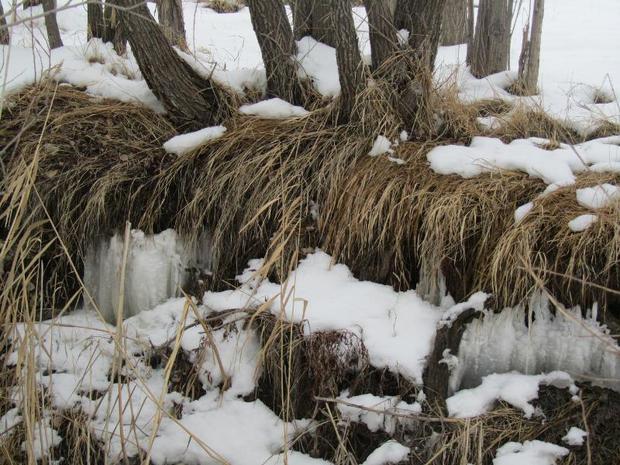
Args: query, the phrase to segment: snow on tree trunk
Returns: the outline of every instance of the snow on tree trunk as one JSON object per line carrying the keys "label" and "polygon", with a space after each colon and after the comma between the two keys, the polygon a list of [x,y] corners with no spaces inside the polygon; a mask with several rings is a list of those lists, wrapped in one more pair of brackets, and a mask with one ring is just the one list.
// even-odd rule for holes
{"label": "snow on tree trunk", "polygon": [[0,3],[0,44],[7,45],[9,44],[10,39],[9,32],[6,20],[1,2]]}
{"label": "snow on tree trunk", "polygon": [[371,47],[372,61],[372,65],[374,70],[378,69],[385,63],[388,58],[394,54],[397,49],[398,45],[396,33],[392,20],[393,14],[389,3],[383,0],[365,0],[365,6],[367,11],[369,28],[369,35]]}
{"label": "snow on tree trunk", "polygon": [[116,6],[114,2],[116,0],[107,0],[105,4],[104,13],[105,33],[103,39],[106,42],[112,42],[115,50],[118,55],[124,55],[126,51],[126,45],[127,41],[120,17],[122,13]]}
{"label": "snow on tree trunk", "polygon": [[118,0],[118,5],[123,8],[132,10],[131,13],[121,15],[121,20],[130,45],[141,72],[149,87],[165,107],[172,121],[179,126],[195,128],[209,126],[216,123],[219,108],[218,95],[211,82],[197,74],[190,65],[183,61],[169,43],[166,37],[151,15],[145,3],[140,0]]}
{"label": "snow on tree trunk", "polygon": [[469,0],[447,0],[444,12],[443,21],[441,29],[441,44],[446,46],[466,43],[469,35],[468,6]]}
{"label": "snow on tree trunk", "polygon": [[350,118],[356,97],[363,85],[363,67],[358,45],[358,41],[352,15],[351,4],[349,0],[329,0],[327,5],[330,12],[329,16],[332,21],[331,25],[336,43],[336,55],[341,88],[339,121],[346,122]]}
{"label": "snow on tree trunk", "polygon": [[512,15],[512,0],[480,0],[477,17],[477,21],[471,51],[468,55],[468,61],[473,75],[479,78],[508,69],[509,63],[510,32]]}
{"label": "snow on tree trunk", "polygon": [[95,0],[87,3],[87,39],[96,38],[103,38],[105,31],[104,18],[102,5],[101,1]]}
{"label": "snow on tree trunk", "polygon": [[56,17],[56,4],[55,0],[42,0],[43,8],[45,15],[45,22],[47,33],[50,49],[55,49],[63,46],[63,45]]}
{"label": "snow on tree trunk", "polygon": [[531,29],[528,36],[529,24],[524,32],[524,37],[521,54],[519,61],[519,72],[518,91],[525,95],[531,95],[537,93],[537,86],[539,70],[540,54],[542,30],[544,11],[544,0],[535,0],[533,12]]}
{"label": "snow on tree trunk", "polygon": [[293,57],[295,53],[295,45],[291,28],[286,13],[284,5],[281,0],[246,0],[250,10],[252,24],[258,40],[266,70],[267,80],[267,95],[271,97],[278,97],[287,101],[296,103],[300,100],[300,95],[296,69]]}
{"label": "snow on tree trunk", "polygon": [[185,28],[183,16],[182,4],[182,0],[156,0],[158,16],[158,20],[166,36],[172,45],[178,46],[181,50],[187,50],[187,45],[185,33]]}

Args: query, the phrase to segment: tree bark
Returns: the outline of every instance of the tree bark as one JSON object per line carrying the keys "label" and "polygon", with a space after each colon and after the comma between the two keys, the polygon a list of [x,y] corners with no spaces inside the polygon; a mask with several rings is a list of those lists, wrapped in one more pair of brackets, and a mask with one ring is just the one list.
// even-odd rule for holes
{"label": "tree bark", "polygon": [[115,0],[106,0],[104,11],[104,16],[105,32],[103,38],[104,42],[112,42],[114,49],[118,55],[124,55],[126,52],[127,39],[123,27],[121,19],[122,12],[116,7]]}
{"label": "tree bark", "polygon": [[474,37],[471,51],[468,55],[468,61],[473,75],[479,78],[502,71],[507,70],[509,65],[509,55],[512,13],[512,0],[480,0]]}
{"label": "tree bark", "polygon": [[63,46],[63,44],[57,22],[56,13],[56,4],[55,0],[43,0],[43,8],[45,15],[45,22],[50,49],[58,48]]}
{"label": "tree bark", "polygon": [[447,0],[444,12],[441,30],[441,44],[448,46],[466,43],[468,39],[468,2],[471,0]]}
{"label": "tree bark", "polygon": [[433,349],[426,362],[426,367],[423,374],[423,383],[427,401],[429,405],[445,416],[448,416],[446,400],[449,395],[450,366],[445,360],[447,355],[457,356],[461,340],[464,332],[468,324],[477,317],[480,313],[473,309],[468,309],[463,312],[449,325],[444,326],[438,329],[435,338]]}
{"label": "tree bark", "polygon": [[409,23],[407,28],[410,32],[409,39],[409,45],[416,56],[417,61],[431,71],[433,70],[439,44],[439,40],[441,31],[441,26],[446,0],[410,0],[409,5]]}
{"label": "tree bark", "polygon": [[349,0],[328,0],[328,6],[330,11],[331,25],[336,41],[336,55],[341,88],[339,121],[344,123],[350,119],[356,97],[364,83],[364,72],[355,28],[352,15],[351,4]]}
{"label": "tree bark", "polygon": [[313,0],[296,0],[292,3],[293,13],[293,27],[295,40],[299,40],[306,36],[312,35],[312,18]]}
{"label": "tree bark", "polygon": [[103,38],[105,33],[105,28],[103,10],[101,1],[96,0],[87,3],[87,37],[90,41],[91,38]]}
{"label": "tree bark", "polygon": [[534,95],[537,91],[537,87],[539,71],[541,41],[544,10],[544,0],[535,0],[531,27],[529,37],[527,31],[525,31],[521,55],[519,61],[519,74],[518,91],[525,95]]}
{"label": "tree bark", "polygon": [[8,27],[1,2],[0,3],[0,44],[5,45],[9,45],[10,37]]}
{"label": "tree bark", "polygon": [[187,46],[184,21],[183,16],[182,4],[181,0],[156,0],[158,16],[158,20],[166,36],[172,45],[176,45],[183,50],[187,50]]}
{"label": "tree bark", "polygon": [[409,15],[410,8],[410,4],[411,0],[396,0],[396,7],[394,11],[394,15],[393,19],[394,25],[397,30],[407,29],[410,25],[410,13]]}
{"label": "tree bark", "polygon": [[[312,36],[318,41],[333,47],[336,47],[338,42],[338,34],[335,29],[333,20],[334,12],[332,8],[333,4],[333,0],[313,0],[312,15]],[[350,0],[346,2],[350,11],[351,8],[351,4]],[[351,20],[351,24],[354,24],[350,13]]]}
{"label": "tree bark", "polygon": [[161,29],[154,20],[143,0],[118,0],[118,5],[126,9],[120,17],[132,50],[141,72],[149,87],[165,107],[172,121],[179,126],[194,128],[209,126],[217,122],[221,110],[217,92],[210,81],[197,74],[176,52],[169,43]]}
{"label": "tree bark", "polygon": [[395,52],[398,48],[397,33],[392,21],[393,13],[388,3],[383,0],[366,0],[365,3],[368,19],[372,64],[373,70],[380,69]]}
{"label": "tree bark", "polygon": [[267,96],[272,97],[278,97],[290,102],[298,103],[301,96],[296,66],[293,57],[296,49],[291,28],[286,13],[284,5],[281,0],[246,0],[250,10],[252,24],[260,46],[267,77]]}

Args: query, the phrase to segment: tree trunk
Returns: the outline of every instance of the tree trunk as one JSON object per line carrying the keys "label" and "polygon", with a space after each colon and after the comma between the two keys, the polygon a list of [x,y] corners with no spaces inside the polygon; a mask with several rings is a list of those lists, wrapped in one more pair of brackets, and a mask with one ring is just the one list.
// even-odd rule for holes
{"label": "tree trunk", "polygon": [[471,0],[447,0],[444,12],[443,21],[441,29],[441,44],[448,46],[466,43],[468,39],[468,2]]}
{"label": "tree trunk", "polygon": [[8,45],[10,41],[10,37],[8,27],[1,2],[0,3],[0,44],[4,45]]}
{"label": "tree trunk", "polygon": [[115,0],[107,0],[105,4],[104,13],[105,33],[103,38],[104,42],[112,42],[114,49],[118,55],[124,55],[126,52],[127,39],[123,27],[121,19],[122,12],[116,7]]}
{"label": "tree trunk", "polygon": [[251,16],[252,24],[260,46],[267,77],[267,95],[271,97],[278,97],[287,101],[298,103],[301,97],[296,68],[293,58],[295,51],[295,45],[292,31],[289,24],[284,5],[281,0],[247,0]]}
{"label": "tree trunk", "polygon": [[91,38],[103,38],[105,33],[105,28],[102,4],[100,1],[94,0],[92,2],[88,2],[87,7],[87,37],[90,41]]}
{"label": "tree trunk", "polygon": [[330,12],[329,16],[332,21],[331,25],[336,41],[336,55],[341,88],[339,122],[346,122],[350,119],[356,97],[364,83],[364,72],[355,28],[352,15],[351,4],[349,0],[329,0],[328,5]]}
{"label": "tree trunk", "polygon": [[43,0],[43,8],[45,15],[45,22],[50,49],[58,48],[63,46],[63,45],[56,17],[56,4],[55,0]]}
{"label": "tree trunk", "polygon": [[185,28],[183,16],[182,4],[182,0],[156,0],[158,16],[158,20],[166,36],[172,45],[178,46],[181,50],[187,50],[187,45],[185,33]]}
{"label": "tree trunk", "polygon": [[481,0],[478,9],[477,20],[471,53],[467,57],[473,75],[479,78],[502,71],[507,70],[509,65],[510,34],[512,14],[512,0]]}
{"label": "tree trunk", "polygon": [[441,31],[441,24],[446,0],[410,0],[409,5],[409,23],[407,28],[410,32],[409,39],[409,45],[416,56],[417,61],[431,71],[433,70],[439,44],[439,40]]}
{"label": "tree trunk", "polygon": [[394,27],[392,19],[393,15],[389,4],[383,0],[366,0],[365,4],[367,12],[369,28],[369,36],[371,48],[372,64],[373,70],[379,69],[394,54],[398,47],[396,31]]}
{"label": "tree trunk", "polygon": [[[333,18],[335,10],[332,7],[335,1],[331,0],[313,0],[312,13],[312,26],[311,35],[318,41],[333,47],[336,47],[338,42],[338,34],[333,25]],[[347,3],[349,10],[351,9],[351,2],[348,0]],[[354,24],[352,18],[351,14],[348,15],[351,17],[351,24]]]}
{"label": "tree trunk", "polygon": [[525,32],[521,55],[519,62],[519,74],[518,91],[524,95],[532,95],[537,92],[537,88],[539,69],[542,29],[544,10],[544,0],[535,0],[530,33],[528,38],[527,29]]}
{"label": "tree trunk", "polygon": [[433,349],[426,362],[426,367],[423,374],[423,383],[427,401],[434,411],[438,414],[448,415],[446,400],[449,395],[449,383],[451,371],[451,366],[446,362],[446,357],[458,355],[459,346],[464,332],[470,322],[481,314],[473,309],[467,309],[458,316],[455,321],[438,329],[435,338]]}
{"label": "tree trunk", "polygon": [[293,27],[295,40],[299,40],[304,37],[312,34],[312,18],[313,0],[296,0],[292,3],[293,13]]}
{"label": "tree trunk", "polygon": [[210,81],[200,76],[184,61],[179,56],[169,43],[164,34],[151,15],[144,1],[138,0],[118,0],[118,5],[131,11],[123,11],[121,18],[128,40],[141,72],[149,87],[165,107],[172,121],[179,126],[195,128],[208,126],[216,123],[221,110],[217,92]]}
{"label": "tree trunk", "polygon": [[396,0],[396,7],[394,11],[394,17],[393,19],[394,25],[397,30],[407,29],[410,25],[410,16],[409,12],[411,0]]}

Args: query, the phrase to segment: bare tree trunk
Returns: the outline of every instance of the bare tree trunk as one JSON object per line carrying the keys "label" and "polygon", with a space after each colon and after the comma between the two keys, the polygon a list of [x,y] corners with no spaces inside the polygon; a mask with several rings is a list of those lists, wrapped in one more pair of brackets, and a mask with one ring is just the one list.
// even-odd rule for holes
{"label": "bare tree trunk", "polygon": [[118,5],[130,11],[123,11],[121,19],[138,66],[149,87],[166,108],[170,117],[177,125],[194,128],[208,126],[217,122],[221,109],[221,103],[218,99],[218,93],[211,82],[197,74],[186,62],[182,60],[169,43],[164,34],[151,15],[144,0],[118,0]]}
{"label": "bare tree trunk", "polygon": [[351,115],[357,95],[364,85],[364,72],[355,28],[352,15],[351,4],[349,0],[329,0],[327,5],[331,11],[329,16],[332,21],[331,26],[333,30],[336,42],[336,54],[341,88],[339,122],[347,122]]}
{"label": "bare tree trunk", "polygon": [[467,45],[467,49],[466,62],[470,64],[470,55],[473,48],[474,32],[475,25],[474,6],[474,0],[467,0],[468,18],[468,30]]}
{"label": "bare tree trunk", "polygon": [[251,15],[252,24],[260,46],[267,77],[267,95],[271,97],[278,97],[291,102],[299,102],[301,96],[295,63],[292,58],[295,53],[295,44],[284,6],[281,0],[247,0]]}
{"label": "bare tree trunk", "polygon": [[[313,0],[312,15],[312,29],[311,34],[316,40],[336,48],[338,40],[338,34],[336,31],[332,21],[335,10],[332,10],[333,0]],[[347,4],[350,10],[351,8],[351,2],[348,0]],[[351,18],[351,25],[353,23],[352,16]]]}
{"label": "bare tree trunk", "polygon": [[166,36],[172,45],[176,45],[183,50],[187,50],[187,45],[185,33],[185,28],[183,16],[182,4],[182,0],[156,0],[158,16],[158,20]]}
{"label": "bare tree trunk", "polygon": [[365,3],[368,17],[369,31],[373,71],[379,69],[394,53],[398,47],[396,31],[392,20],[393,14],[388,3],[383,0],[366,0]]}
{"label": "bare tree trunk", "polygon": [[394,12],[394,16],[393,20],[395,28],[398,30],[407,29],[410,25],[410,4],[411,0],[396,0],[396,6]]}
{"label": "bare tree trunk", "polygon": [[63,45],[56,17],[56,4],[55,0],[43,0],[43,8],[45,15],[45,22],[47,33],[50,49],[58,48],[63,46]]}
{"label": "bare tree trunk", "polygon": [[441,29],[441,44],[446,46],[466,43],[468,39],[468,2],[471,0],[447,0],[444,12],[443,21]]}
{"label": "bare tree trunk", "polygon": [[293,13],[293,27],[295,40],[299,40],[304,37],[312,34],[312,18],[313,0],[296,0],[292,3]]}
{"label": "bare tree trunk", "polygon": [[512,0],[480,0],[477,17],[477,22],[471,51],[468,55],[468,64],[470,65],[472,74],[479,78],[508,69],[509,63],[510,34],[512,14]]}
{"label": "bare tree trunk", "polygon": [[409,39],[409,45],[416,56],[416,60],[423,66],[432,71],[437,53],[441,29],[441,24],[446,0],[410,0],[409,5],[409,23],[407,28],[410,32]]}
{"label": "bare tree trunk", "polygon": [[8,45],[10,41],[10,37],[8,27],[1,2],[0,3],[0,44],[4,45]]}
{"label": "bare tree trunk", "polygon": [[103,38],[105,33],[104,17],[103,14],[102,2],[97,0],[93,0],[92,2],[88,2],[87,9],[87,39],[96,38]]}
{"label": "bare tree trunk", "polygon": [[539,69],[542,28],[544,12],[544,0],[535,0],[531,28],[528,38],[528,30],[524,30],[524,37],[521,55],[519,61],[519,74],[518,91],[525,95],[531,95],[537,93],[537,88]]}
{"label": "bare tree trunk", "polygon": [[124,55],[126,52],[127,39],[123,27],[121,19],[122,12],[116,7],[115,0],[106,0],[104,11],[105,34],[103,38],[104,42],[112,42],[115,50],[118,55]]}

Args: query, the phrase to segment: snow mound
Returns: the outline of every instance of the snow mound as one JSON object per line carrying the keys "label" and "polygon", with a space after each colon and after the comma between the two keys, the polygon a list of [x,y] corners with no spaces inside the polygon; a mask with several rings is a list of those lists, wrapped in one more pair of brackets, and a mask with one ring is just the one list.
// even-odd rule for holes
{"label": "snow mound", "polygon": [[481,385],[475,388],[460,391],[450,397],[446,401],[450,416],[461,418],[466,418],[478,416],[490,411],[499,399],[522,410],[527,418],[535,414],[536,410],[529,402],[537,398],[538,394],[538,389],[541,384],[559,387],[568,387],[573,385],[573,381],[567,373],[557,371],[546,375],[525,375],[517,373],[492,374],[483,378]]}
{"label": "snow mound", "polygon": [[203,145],[209,141],[220,138],[226,131],[226,127],[222,126],[212,126],[197,131],[175,136],[163,144],[163,147],[166,152],[175,154],[181,156]]}
{"label": "snow mound", "polygon": [[378,135],[368,155],[373,157],[381,155],[386,153],[391,154],[394,152],[391,148],[392,144],[384,135]]}
{"label": "snow mound", "polygon": [[300,65],[300,76],[310,78],[316,90],[325,97],[334,97],[340,94],[341,89],[336,58],[336,52],[334,48],[317,41],[310,36],[306,36],[297,42],[297,59]]}
{"label": "snow mound", "polygon": [[406,447],[394,440],[391,440],[386,442],[373,451],[361,465],[383,465],[399,463],[407,459],[410,452],[410,448]]}
{"label": "snow mound", "polygon": [[589,436],[587,432],[577,427],[571,427],[567,433],[562,439],[562,441],[571,446],[582,446],[586,437]]}
{"label": "snow mound", "polygon": [[597,215],[588,214],[584,214],[576,217],[568,222],[568,226],[571,231],[576,232],[581,232],[586,230],[592,226],[598,219]]}
{"label": "snow mound", "polygon": [[283,119],[295,117],[302,117],[310,114],[307,110],[300,106],[296,106],[278,98],[273,98],[267,100],[261,101],[257,103],[248,105],[243,105],[238,109],[242,114],[255,116],[268,119]]}
{"label": "snow mound", "polygon": [[243,285],[238,289],[216,293],[206,292],[203,301],[206,306],[216,312],[232,308],[256,307],[266,303],[268,308],[273,314],[294,322],[304,322],[304,333],[334,330],[347,330],[359,336],[368,350],[370,363],[377,368],[387,368],[421,384],[424,361],[431,349],[437,323],[443,314],[442,310],[423,300],[413,291],[397,292],[389,286],[357,280],[346,266],[340,264],[332,265],[330,256],[319,250],[303,259],[285,282],[280,285],[265,280],[258,282],[252,278],[254,272],[260,265],[260,261],[252,261],[249,268],[238,278]]}
{"label": "snow mound", "polygon": [[599,209],[607,207],[610,204],[617,199],[620,199],[620,187],[606,183],[589,188],[577,189],[576,194],[577,201],[582,207],[593,209]]}
{"label": "snow mound", "polygon": [[485,137],[474,137],[470,146],[450,145],[436,147],[426,155],[432,169],[439,174],[455,174],[465,178],[470,178],[499,169],[521,171],[533,177],[541,179],[548,184],[568,185],[574,183],[576,174],[587,170],[591,164],[620,162],[620,137],[616,136],[589,141],[572,147],[565,144],[554,150],[546,150],[540,147],[547,140],[536,138],[514,140],[507,145],[498,139]]}
{"label": "snow mound", "polygon": [[557,459],[566,456],[569,452],[566,448],[542,441],[535,440],[533,441],[526,441],[522,444],[517,442],[510,442],[505,444],[497,450],[496,457],[493,461],[493,465],[554,465]]}

